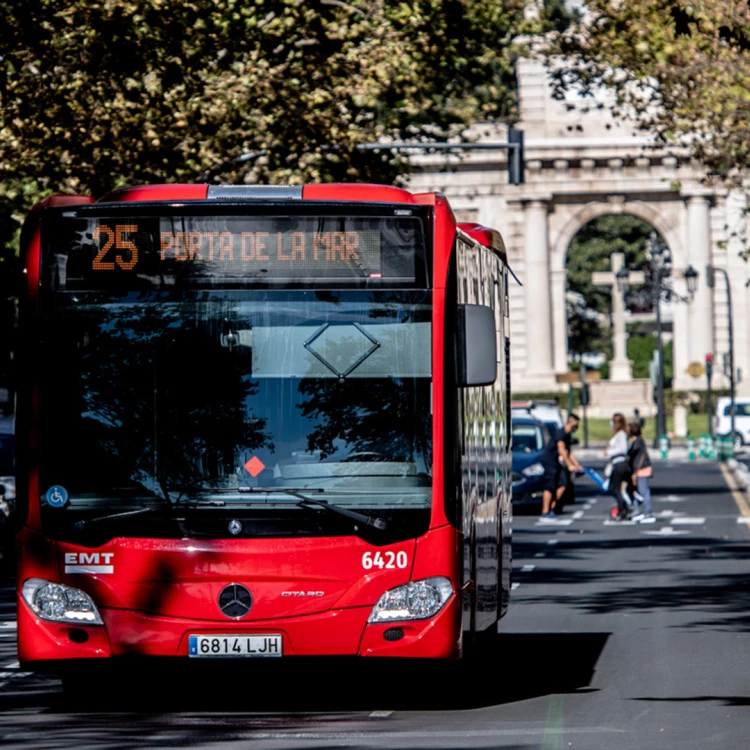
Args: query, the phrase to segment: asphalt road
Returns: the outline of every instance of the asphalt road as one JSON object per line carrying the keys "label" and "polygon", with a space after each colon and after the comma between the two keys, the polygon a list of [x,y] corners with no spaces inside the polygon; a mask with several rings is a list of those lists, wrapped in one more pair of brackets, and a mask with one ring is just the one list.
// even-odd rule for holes
{"label": "asphalt road", "polygon": [[453,750],[480,748],[615,750],[697,749],[744,750],[750,746],[750,510],[744,497],[733,496],[717,463],[656,462],[653,484],[657,523],[648,526],[609,521],[610,503],[587,478],[578,479],[578,501],[555,523],[539,523],[536,514],[516,515],[514,522],[514,586],[510,613],[503,621],[493,651],[474,669],[427,665],[363,665],[264,663],[242,664],[240,672],[183,676],[151,674],[113,676],[93,686],[98,704],[87,697],[64,699],[57,680],[19,672],[15,658],[14,605],[10,581],[0,589],[0,746],[15,748],[247,748],[449,748]]}

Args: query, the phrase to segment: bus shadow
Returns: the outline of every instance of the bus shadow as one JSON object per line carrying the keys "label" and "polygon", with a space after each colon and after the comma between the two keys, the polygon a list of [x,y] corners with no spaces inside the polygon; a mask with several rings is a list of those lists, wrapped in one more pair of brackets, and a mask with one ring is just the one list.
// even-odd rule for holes
{"label": "bus shadow", "polygon": [[300,712],[335,713],[358,711],[436,711],[477,709],[548,695],[587,690],[609,633],[547,633],[543,634],[503,634],[486,643],[481,658],[452,664],[407,660],[340,660],[322,659],[276,660],[213,664],[189,664],[182,668],[131,667],[105,676],[109,684],[119,684],[114,703],[99,695],[58,695],[51,708],[52,712],[110,711],[165,712],[207,712],[295,714]]}

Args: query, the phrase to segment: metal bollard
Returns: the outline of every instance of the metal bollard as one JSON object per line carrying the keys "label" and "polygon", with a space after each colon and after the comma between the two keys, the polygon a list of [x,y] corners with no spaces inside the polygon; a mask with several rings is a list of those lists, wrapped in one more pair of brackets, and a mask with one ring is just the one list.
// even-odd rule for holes
{"label": "metal bollard", "polygon": [[666,459],[668,456],[668,440],[666,435],[662,435],[659,440],[659,445],[662,459]]}
{"label": "metal bollard", "polygon": [[695,446],[695,442],[693,436],[688,436],[687,440],[688,452],[688,461],[695,461],[696,459]]}

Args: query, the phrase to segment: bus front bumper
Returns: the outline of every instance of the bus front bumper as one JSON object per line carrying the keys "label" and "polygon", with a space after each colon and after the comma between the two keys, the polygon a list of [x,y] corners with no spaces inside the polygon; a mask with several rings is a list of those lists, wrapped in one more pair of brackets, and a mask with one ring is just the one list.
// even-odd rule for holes
{"label": "bus front bumper", "polygon": [[[372,624],[366,622],[372,607],[340,609],[302,617],[250,622],[196,620],[153,616],[126,610],[100,609],[104,625],[86,625],[52,622],[38,618],[22,601],[18,601],[18,651],[21,668],[27,670],[54,670],[55,665],[70,660],[96,660],[156,657],[193,659],[190,654],[190,637],[204,635],[235,637],[251,635],[280,636],[281,653],[270,655],[285,657],[318,656],[352,656],[453,659],[460,654],[461,643],[459,599],[454,596],[437,615],[429,619]],[[207,659],[193,655],[196,662],[210,659],[212,655],[206,654]]]}

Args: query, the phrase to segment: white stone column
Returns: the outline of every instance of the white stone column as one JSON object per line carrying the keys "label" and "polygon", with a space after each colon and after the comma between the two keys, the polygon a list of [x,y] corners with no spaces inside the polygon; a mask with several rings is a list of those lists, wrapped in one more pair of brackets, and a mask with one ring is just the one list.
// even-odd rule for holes
{"label": "white stone column", "polygon": [[[627,356],[627,337],[625,321],[625,306],[623,292],[618,289],[615,281],[613,288],[612,301],[613,343],[613,358],[610,364],[610,380],[618,382],[628,382],[632,380],[632,363]],[[625,258],[623,253],[612,253],[611,258],[612,273],[616,277],[618,271],[623,267]]]}
{"label": "white stone column", "polygon": [[554,383],[554,375],[552,353],[553,349],[548,234],[548,203],[542,200],[533,200],[525,205],[525,249],[526,272],[524,282],[526,290],[526,308],[527,314],[526,327],[528,343],[528,372],[533,381],[548,380]]}
{"label": "white stone column", "polygon": [[566,302],[566,273],[564,269],[551,271],[551,309],[558,314],[551,314],[552,322],[553,356],[553,368],[556,374],[568,372],[567,347],[567,331],[568,333]]}
{"label": "white stone column", "polygon": [[711,262],[710,242],[709,201],[707,197],[700,195],[692,195],[687,200],[687,263],[692,265],[699,274],[699,281],[695,295],[688,307],[688,323],[689,337],[688,349],[690,362],[697,361],[704,362],[706,353],[713,352],[714,339],[713,334],[713,311],[712,292],[706,283],[706,265]]}

